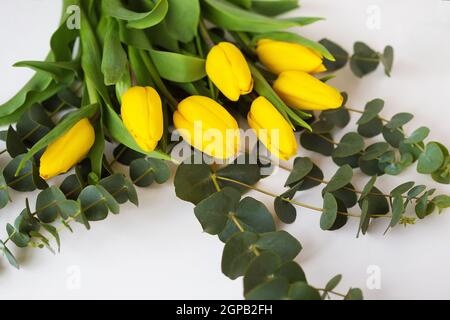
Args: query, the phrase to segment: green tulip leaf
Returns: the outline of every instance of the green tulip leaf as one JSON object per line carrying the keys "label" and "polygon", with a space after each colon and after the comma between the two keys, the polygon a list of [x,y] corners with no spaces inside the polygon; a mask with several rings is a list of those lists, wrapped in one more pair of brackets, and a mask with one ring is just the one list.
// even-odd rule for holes
{"label": "green tulip leaf", "polygon": [[169,6],[167,0],[158,0],[150,11],[146,12],[136,12],[128,9],[124,6],[120,0],[105,0],[102,7],[105,13],[112,17],[123,20],[128,22],[127,25],[130,28],[142,29],[146,29],[156,25],[160,23],[165,17],[168,11]]}
{"label": "green tulip leaf", "polygon": [[270,32],[284,30],[298,26],[303,26],[322,19],[320,18],[312,18],[306,17],[286,19],[278,19],[265,16],[242,8],[224,0],[203,0],[203,13],[206,19],[220,27],[232,31],[240,31],[258,33]]}

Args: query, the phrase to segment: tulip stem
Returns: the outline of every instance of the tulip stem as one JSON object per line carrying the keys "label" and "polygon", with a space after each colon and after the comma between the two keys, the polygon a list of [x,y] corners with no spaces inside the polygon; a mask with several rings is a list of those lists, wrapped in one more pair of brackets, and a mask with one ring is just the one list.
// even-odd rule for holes
{"label": "tulip stem", "polygon": [[152,78],[156,85],[159,90],[167,100],[170,107],[173,112],[175,112],[177,108],[178,104],[178,102],[173,96],[168,89],[161,78],[151,58],[147,53],[142,50],[140,52],[145,65],[147,68]]}
{"label": "tulip stem", "polygon": [[210,48],[214,47],[215,43],[210,35],[208,30],[203,20],[201,19],[200,18],[199,27],[199,31],[209,48]]}

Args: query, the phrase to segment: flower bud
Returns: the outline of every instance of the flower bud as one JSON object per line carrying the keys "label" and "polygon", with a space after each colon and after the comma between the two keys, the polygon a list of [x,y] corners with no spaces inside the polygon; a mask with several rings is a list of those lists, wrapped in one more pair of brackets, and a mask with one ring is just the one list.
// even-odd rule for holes
{"label": "flower bud", "polygon": [[123,95],[121,111],[123,121],[125,126],[141,149],[146,152],[150,152],[154,150],[161,139],[163,135],[163,115],[161,98],[160,97],[156,90],[150,87],[132,87]]}
{"label": "flower bud", "polygon": [[298,71],[287,71],[281,73],[278,78],[274,83],[273,88],[286,104],[297,109],[310,110],[321,110],[336,109],[342,106],[344,100],[343,97],[338,90],[332,87],[310,75],[304,72]]}
{"label": "flower bud", "polygon": [[268,70],[277,75],[285,71],[302,71],[308,73],[317,73],[326,71],[326,68],[323,63],[323,57],[315,51],[311,49],[296,43],[271,40],[269,39],[263,39],[258,42],[256,50],[260,61]]}
{"label": "flower bud", "polygon": [[254,84],[250,69],[246,60],[242,53],[234,44],[226,42],[222,42],[211,49],[206,60],[206,71],[208,76],[221,92],[229,99],[238,102],[240,95],[245,95],[251,92]]}
{"label": "flower bud", "polygon": [[40,175],[43,179],[47,180],[61,174],[65,173],[87,156],[95,141],[95,131],[88,119],[85,118],[81,120],[63,135],[49,145],[40,159]]}
{"label": "flower bud", "polygon": [[288,122],[286,120],[270,102],[264,97],[258,97],[252,104],[251,109],[248,115],[248,121],[249,125],[255,132],[258,138],[272,154],[283,160],[288,160],[297,154],[297,145],[296,138],[292,129]]}
{"label": "flower bud", "polygon": [[182,101],[178,106],[178,110],[173,115],[174,124],[185,141],[197,149],[212,157],[220,159],[227,159],[233,157],[238,153],[240,140],[238,124],[234,118],[229,114],[227,110],[215,101],[207,97],[199,96],[191,96]]}

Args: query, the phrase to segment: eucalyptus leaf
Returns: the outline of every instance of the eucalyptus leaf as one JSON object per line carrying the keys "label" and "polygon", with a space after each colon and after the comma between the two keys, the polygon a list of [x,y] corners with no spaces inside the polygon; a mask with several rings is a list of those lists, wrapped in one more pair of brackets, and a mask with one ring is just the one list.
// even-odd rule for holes
{"label": "eucalyptus leaf", "polygon": [[301,134],[300,139],[300,143],[305,149],[319,153],[325,156],[332,156],[334,149],[334,144],[329,141],[332,140],[332,136],[329,134],[320,134],[322,135],[311,133],[306,131]]}
{"label": "eucalyptus leaf", "polygon": [[333,153],[333,156],[340,158],[351,156],[360,153],[364,148],[364,141],[362,137],[358,134],[353,132],[349,132],[351,133],[348,133],[343,137]]}
{"label": "eucalyptus leaf", "polygon": [[372,49],[366,44],[361,42],[356,42],[354,45],[354,53],[351,59],[350,63],[351,69],[356,76],[360,78],[376,70],[379,65],[380,61],[379,54]]}
{"label": "eucalyptus leaf", "polygon": [[320,222],[320,226],[322,230],[328,230],[332,228],[335,223],[337,217],[338,207],[335,197],[330,193],[325,193],[324,198],[323,213],[322,213]]}
{"label": "eucalyptus leaf", "polygon": [[351,167],[347,165],[338,169],[338,170],[332,178],[324,189],[324,193],[327,192],[332,192],[340,189],[344,187],[350,183],[352,179],[353,175],[353,171]]}
{"label": "eucalyptus leaf", "polygon": [[229,217],[229,214],[234,214],[238,205],[241,196],[239,192],[231,188],[226,188],[202,201],[195,207],[194,211],[197,218],[201,224],[205,232],[214,235],[221,233],[224,229]]}
{"label": "eucalyptus leaf", "polygon": [[437,143],[431,142],[426,147],[425,151],[419,158],[417,169],[418,172],[424,174],[431,174],[437,171],[441,167],[444,162],[444,154],[442,150]]}
{"label": "eucalyptus leaf", "polygon": [[219,235],[221,241],[225,242],[233,235],[241,231],[241,229],[258,233],[263,233],[272,232],[276,229],[273,217],[270,212],[264,204],[257,200],[246,196],[238,205],[234,213],[231,213],[224,229]]}
{"label": "eucalyptus leaf", "polygon": [[333,41],[327,39],[323,39],[318,42],[321,44],[328,50],[335,59],[335,61],[326,60],[324,61],[325,67],[326,67],[328,72],[334,72],[346,66],[348,61],[349,61],[349,53],[344,49]]}
{"label": "eucalyptus leaf", "polygon": [[301,158],[301,157],[295,159],[293,168],[285,184],[285,187],[294,185],[304,179],[312,170],[314,166],[314,165],[310,158]]}
{"label": "eucalyptus leaf", "polygon": [[383,109],[385,104],[383,100],[381,99],[374,99],[366,104],[364,113],[363,113],[361,117],[356,124],[360,125],[369,123],[371,121],[376,118]]}

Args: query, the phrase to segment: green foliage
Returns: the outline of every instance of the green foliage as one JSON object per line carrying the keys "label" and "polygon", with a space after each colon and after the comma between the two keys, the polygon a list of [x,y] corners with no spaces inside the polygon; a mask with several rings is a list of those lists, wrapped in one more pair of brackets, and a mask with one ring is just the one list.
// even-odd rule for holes
{"label": "green foliage", "polygon": [[253,259],[257,257],[256,252],[259,254],[263,252],[274,252],[280,257],[282,261],[287,262],[295,258],[301,250],[301,245],[297,240],[287,233],[283,231],[278,232],[264,233],[259,235],[254,233],[245,231],[245,232],[238,233],[231,237],[225,245],[222,260],[222,272],[232,280],[244,275],[246,270]]}
{"label": "green foliage", "polygon": [[131,162],[130,167],[130,177],[135,185],[142,187],[147,187],[151,185],[154,181],[159,184],[167,182],[171,175],[170,169],[164,161],[156,159],[138,159]]}
{"label": "green foliage", "polygon": [[334,144],[329,141],[332,140],[332,136],[327,133],[318,135],[320,134],[310,133],[305,131],[300,137],[300,142],[303,147],[308,150],[316,152],[326,156],[332,156],[334,149]]}
{"label": "green foliage", "polygon": [[[9,187],[15,190],[22,192],[28,192],[33,191],[39,188],[45,187],[45,182],[39,177],[38,172],[38,168],[30,161],[26,161],[25,164],[21,170],[17,170],[25,157],[24,155],[19,155],[11,161],[9,163],[5,168],[3,174],[6,182]],[[16,172],[18,173],[16,176]]]}
{"label": "green foliage", "polygon": [[[214,174],[208,165],[204,164],[190,164],[184,163],[178,166],[174,181],[176,194],[180,199],[197,204],[201,201],[217,191],[215,184],[212,178],[213,176],[222,177],[228,179],[234,179],[240,182],[250,185],[254,185],[261,179],[261,175],[259,166],[255,164],[243,164],[239,158],[236,162],[218,170]],[[217,183],[220,188],[231,187],[241,192],[245,192],[246,188],[235,183],[228,181],[217,179]]]}
{"label": "green foliage", "polygon": [[321,218],[320,222],[320,226],[322,230],[330,230],[334,225],[336,221],[338,212],[338,205],[335,197],[330,193],[325,193],[324,198],[323,212]]}
{"label": "green foliage", "polygon": [[162,21],[165,17],[168,11],[169,6],[167,0],[158,0],[155,5],[150,11],[146,12],[137,12],[130,10],[124,6],[120,0],[107,0],[103,2],[103,8],[104,12],[112,17],[126,21],[129,28],[146,29],[156,25]]}
{"label": "green foliage", "polygon": [[361,152],[365,147],[363,138],[359,134],[352,132],[345,134],[334,151],[332,156],[339,158],[343,158],[347,157],[352,156]]}
{"label": "green foliage", "polygon": [[392,69],[394,57],[394,52],[393,47],[387,46],[382,54],[377,52],[372,49],[366,44],[362,42],[356,42],[354,45],[354,53],[350,61],[350,66],[353,73],[358,77],[362,77],[376,70],[381,62],[384,66],[386,75],[390,76]]}
{"label": "green foliage", "polygon": [[224,0],[204,0],[203,2],[204,6],[202,8],[204,11],[205,18],[220,27],[232,31],[242,31],[254,33],[260,33],[277,31],[289,29],[289,28],[309,24],[318,20],[317,18],[303,18],[277,19],[269,17],[247,10],[243,9]]}
{"label": "green foliage", "polygon": [[327,39],[323,39],[318,42],[321,44],[326,48],[328,49],[328,50],[335,59],[335,61],[331,61],[327,60],[324,61],[325,67],[326,67],[328,72],[334,72],[346,66],[347,63],[349,59],[349,54],[347,51],[337,44]]}
{"label": "green foliage", "polygon": [[323,193],[336,191],[343,188],[351,182],[353,175],[353,171],[351,167],[347,165],[338,169],[336,173],[329,182],[323,191]]}
{"label": "green foliage", "polygon": [[437,171],[441,167],[445,160],[443,151],[437,143],[431,142],[426,147],[425,151],[419,158],[417,169],[418,172],[424,174],[431,174]]}

